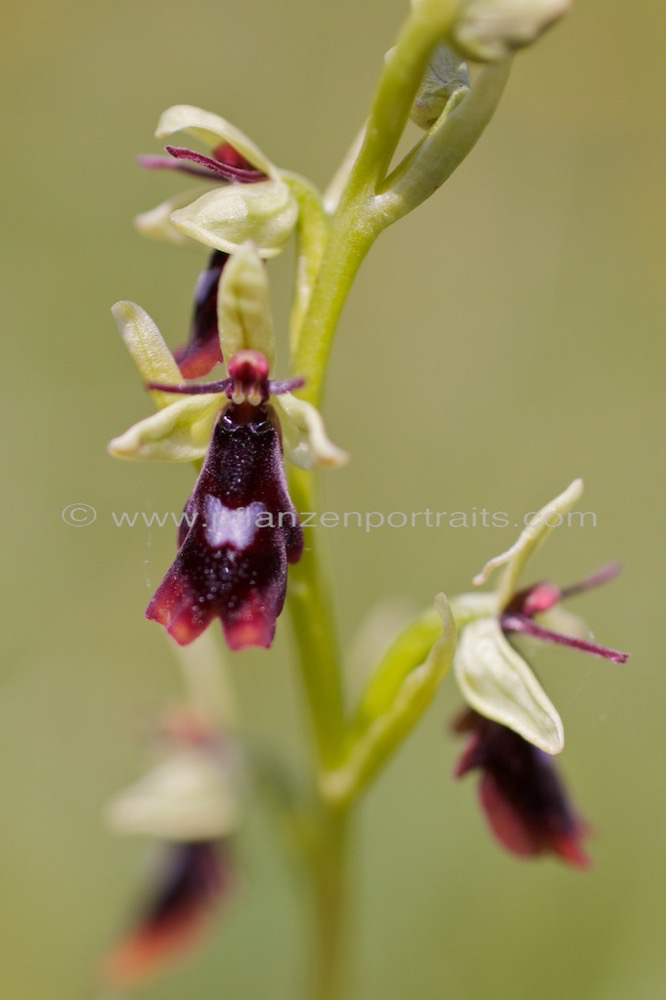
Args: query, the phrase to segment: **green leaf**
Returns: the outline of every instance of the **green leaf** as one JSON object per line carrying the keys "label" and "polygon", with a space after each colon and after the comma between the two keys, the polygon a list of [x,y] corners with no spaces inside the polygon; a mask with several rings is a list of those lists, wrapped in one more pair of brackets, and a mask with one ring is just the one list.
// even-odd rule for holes
{"label": "green leaf", "polygon": [[370,682],[351,726],[345,756],[340,767],[322,777],[322,790],[328,799],[338,805],[345,804],[359,795],[415,726],[432,701],[440,682],[451,666],[456,642],[456,629],[446,597],[440,593],[435,600],[436,614],[428,613],[407,628],[396,640],[382,660]]}

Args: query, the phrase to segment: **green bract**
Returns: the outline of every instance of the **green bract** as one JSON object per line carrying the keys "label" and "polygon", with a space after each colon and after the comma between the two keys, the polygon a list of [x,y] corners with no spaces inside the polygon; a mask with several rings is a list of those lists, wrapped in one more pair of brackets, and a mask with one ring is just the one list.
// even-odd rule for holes
{"label": "green bract", "polygon": [[416,724],[433,699],[441,681],[450,668],[456,644],[456,629],[450,607],[444,593],[435,598],[436,613],[428,612],[405,629],[387,651],[369,682],[350,726],[345,755],[339,767],[327,775],[323,784],[323,791],[330,800],[342,803],[356,796],[380,769]]}

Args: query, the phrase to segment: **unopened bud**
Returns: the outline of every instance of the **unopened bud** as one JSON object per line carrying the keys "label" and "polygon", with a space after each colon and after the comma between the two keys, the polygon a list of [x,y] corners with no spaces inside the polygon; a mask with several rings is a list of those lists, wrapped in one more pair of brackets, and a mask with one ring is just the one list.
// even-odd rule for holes
{"label": "unopened bud", "polygon": [[435,49],[411,110],[410,117],[418,126],[426,130],[430,128],[438,118],[454,92],[469,89],[469,75],[467,66],[460,56],[444,44]]}
{"label": "unopened bud", "polygon": [[505,58],[517,49],[529,45],[568,11],[572,0],[467,0],[462,5],[452,32],[452,39],[457,48],[466,56],[476,61],[493,62]]}

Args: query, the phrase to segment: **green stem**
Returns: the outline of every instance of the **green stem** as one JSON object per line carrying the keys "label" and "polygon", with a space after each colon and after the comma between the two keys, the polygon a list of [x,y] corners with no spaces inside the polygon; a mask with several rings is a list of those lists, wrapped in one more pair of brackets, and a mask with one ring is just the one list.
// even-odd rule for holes
{"label": "green stem", "polygon": [[308,308],[303,321],[302,330],[293,360],[292,370],[306,378],[306,384],[299,394],[313,405],[318,405],[321,399],[328,358],[339,318],[357,272],[376,236],[376,228],[368,224],[364,210],[355,209],[336,215]]}
{"label": "green stem", "polygon": [[[339,759],[345,725],[345,710],[337,635],[329,590],[320,562],[317,541],[313,528],[305,527],[305,548],[301,561],[290,569],[289,593],[288,603],[298,654],[299,666],[317,751],[317,776],[334,767]],[[302,513],[317,510],[311,473],[293,469],[290,478],[290,492],[297,510]]]}
{"label": "green stem", "polygon": [[[307,380],[301,396],[314,405],[320,403],[330,351],[341,312],[361,263],[385,224],[375,200],[390,167],[433,48],[446,37],[457,7],[456,0],[420,0],[412,8],[382,72],[361,146],[329,226],[325,224],[318,201],[301,183],[289,178],[304,214],[299,234],[299,279],[292,321],[292,371]],[[344,755],[348,728],[336,629],[329,592],[313,530],[307,527],[303,559],[290,570],[289,607],[298,652],[299,668],[316,749],[315,800],[312,817],[315,848],[308,859],[315,904],[317,950],[311,991],[312,1000],[342,1000],[346,925],[348,810],[326,798],[326,778],[334,774]],[[295,470],[290,477],[292,499],[300,512],[317,511],[312,475]]]}
{"label": "green stem", "polygon": [[308,379],[302,396],[316,406],[321,399],[327,362],[339,317],[361,263],[385,224],[372,203],[385,176],[403,132],[416,94],[433,49],[444,37],[455,15],[456,3],[438,0],[436,4],[423,2],[412,9],[383,68],[358,156],[352,167],[333,219],[328,242],[323,255],[309,305],[303,317],[300,335],[293,360],[293,371]]}
{"label": "green stem", "polygon": [[325,809],[320,816],[321,839],[313,868],[313,882],[316,938],[310,992],[311,1000],[341,1000],[346,994],[347,960],[350,931],[348,916],[348,898],[350,883],[348,867],[349,815],[346,811]]}

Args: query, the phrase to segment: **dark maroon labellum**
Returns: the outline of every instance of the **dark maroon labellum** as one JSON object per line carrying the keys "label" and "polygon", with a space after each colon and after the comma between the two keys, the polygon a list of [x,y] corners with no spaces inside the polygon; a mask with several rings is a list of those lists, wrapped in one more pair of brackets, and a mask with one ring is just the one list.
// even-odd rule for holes
{"label": "dark maroon labellum", "polygon": [[169,845],[157,872],[143,911],[134,927],[112,952],[105,963],[104,978],[116,988],[131,987],[152,976],[196,944],[208,921],[228,889],[230,878],[230,864],[227,845],[204,841]]}
{"label": "dark maroon labellum", "polygon": [[180,532],[178,555],[146,611],[147,618],[161,623],[178,643],[184,645],[194,640],[215,617],[220,617],[228,645],[234,650],[253,646],[270,647],[276,622],[285,601],[288,563],[298,562],[303,550],[303,533],[299,518],[289,496],[284,473],[280,429],[276,414],[268,402],[257,405],[232,402],[218,418],[206,460],[185,510]]}
{"label": "dark maroon labellum", "polygon": [[511,730],[472,711],[466,711],[455,725],[457,731],[470,733],[469,742],[455,769],[455,777],[461,777],[473,769],[481,769],[482,775],[479,790],[480,800],[492,832],[500,843],[512,853],[524,857],[553,853],[575,867],[586,868],[589,863],[581,842],[588,828],[575,814],[550,756],[528,742]]}

